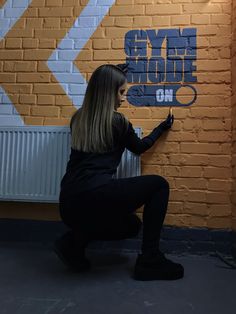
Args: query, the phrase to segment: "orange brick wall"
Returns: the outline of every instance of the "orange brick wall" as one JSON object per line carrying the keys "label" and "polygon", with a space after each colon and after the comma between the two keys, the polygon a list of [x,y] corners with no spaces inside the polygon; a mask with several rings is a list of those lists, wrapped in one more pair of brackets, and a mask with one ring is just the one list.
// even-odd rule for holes
{"label": "orange brick wall", "polygon": [[232,189],[233,187],[232,200],[232,229],[236,231],[236,1],[233,1],[232,10],[232,164],[233,182]]}
{"label": "orange brick wall", "polygon": [[[230,194],[232,186],[231,144],[232,140],[231,97],[231,0],[117,0],[111,8],[74,62],[87,81],[96,67],[106,62],[117,63],[125,62],[124,39],[126,33],[133,29],[165,29],[193,27],[197,29],[197,54],[196,69],[197,82],[193,84],[197,91],[197,101],[191,106],[173,108],[175,122],[172,131],[162,137],[157,144],[142,156],[142,174],[160,174],[167,178],[171,187],[169,210],[165,223],[170,225],[215,228],[232,228],[232,207]],[[72,114],[76,109],[71,100],[47,65],[47,61],[87,4],[87,0],[40,0],[33,0],[21,17],[0,42],[0,83],[16,110],[10,114],[14,115],[18,111],[25,125],[67,125]],[[135,107],[126,102],[120,110],[129,118],[134,125],[142,127],[144,136],[168,114],[168,108],[158,107]],[[0,203],[0,217],[8,217],[12,207],[18,207],[22,219],[24,210],[22,204],[15,205]],[[47,219],[47,209],[34,215],[38,219]],[[58,213],[55,209],[54,219],[58,219]],[[4,116],[10,119],[9,113]],[[18,217],[17,210],[13,214]],[[0,6],[6,2],[0,1]],[[27,210],[24,217],[28,217]],[[53,219],[50,213],[49,219]]]}

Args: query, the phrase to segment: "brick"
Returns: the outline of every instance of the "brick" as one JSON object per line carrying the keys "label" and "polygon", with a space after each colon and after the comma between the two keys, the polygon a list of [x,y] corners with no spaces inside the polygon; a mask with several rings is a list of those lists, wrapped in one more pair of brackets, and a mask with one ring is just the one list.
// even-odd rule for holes
{"label": "brick", "polygon": [[160,4],[161,5],[158,4],[154,5],[147,5],[146,8],[146,14],[149,15],[163,15],[180,14],[182,13],[182,9],[181,5],[177,4],[168,4],[164,5]]}
{"label": "brick", "polygon": [[38,48],[48,48],[48,49],[50,48],[55,49],[56,47],[56,40],[54,39],[42,39],[42,37],[39,41]]}
{"label": "brick", "polygon": [[198,65],[198,71],[203,71],[201,70],[208,71],[223,71],[230,70],[230,60],[206,60],[202,60]]}
{"label": "brick", "polygon": [[193,117],[198,118],[220,118],[224,117],[227,118],[231,116],[231,113],[229,109],[221,108],[191,108],[191,113]]}
{"label": "brick", "polygon": [[[38,17],[38,6],[37,8],[31,7],[32,8],[27,8],[27,9],[24,13],[24,17]],[[33,2],[34,5],[35,1],[35,0]],[[32,2],[31,5],[32,7]]]}
{"label": "brick", "polygon": [[8,49],[6,50],[0,50],[0,59],[3,60],[22,60],[23,58],[23,51],[19,50],[12,50]]}
{"label": "brick", "polygon": [[206,191],[194,190],[190,190],[189,192],[188,190],[187,199],[185,200],[192,202],[196,202],[205,203],[206,201],[207,196]]}
{"label": "brick", "polygon": [[180,167],[174,166],[167,166],[165,167],[166,166],[162,167],[162,175],[171,177],[176,177],[180,176],[180,171],[181,171]]}
{"label": "brick", "polygon": [[145,13],[145,6],[143,5],[128,6],[124,6],[120,5],[121,6],[112,6],[112,8],[110,10],[110,16],[125,16],[129,15],[133,16],[138,15],[144,15]]}
{"label": "brick", "polygon": [[75,18],[73,17],[61,17],[60,20],[60,26],[61,30],[63,28],[71,28],[75,21]]}
{"label": "brick", "polygon": [[207,27],[204,25],[199,25],[197,29],[197,32],[198,36],[206,36],[206,35],[208,36],[217,35],[218,30],[218,26],[216,25],[208,25]]}
{"label": "brick", "polygon": [[31,94],[32,92],[32,85],[30,84],[15,84],[10,83],[12,84],[3,84],[4,89],[10,94]]}
{"label": "brick", "polygon": [[183,203],[181,202],[169,202],[168,207],[168,213],[171,214],[178,214],[183,213]]}
{"label": "brick", "polygon": [[17,82],[50,82],[50,74],[48,73],[18,73],[17,76]]}
{"label": "brick", "polygon": [[0,73],[0,83],[5,83],[16,82],[16,74],[12,73]]}
{"label": "brick", "polygon": [[208,165],[209,160],[209,156],[208,155],[200,154],[179,154],[177,155],[170,155],[169,158],[170,164],[179,165],[189,165],[187,166],[196,165]]}
{"label": "brick", "polygon": [[218,155],[216,156],[209,156],[209,161],[208,165],[210,166],[223,167],[231,167],[231,156],[222,156]]}
{"label": "brick", "polygon": [[37,68],[37,62],[35,61],[31,61],[27,62],[23,61],[18,61],[8,62],[8,61],[4,63],[4,71],[9,72],[13,71],[14,72],[35,72]]}
{"label": "brick", "polygon": [[61,107],[61,116],[64,117],[68,117],[72,118],[70,117],[74,114],[72,113],[75,113],[76,109],[74,106],[66,106],[64,107],[65,106]]}
{"label": "brick", "polygon": [[55,96],[51,95],[38,95],[37,100],[37,104],[40,105],[48,105],[55,104]]}
{"label": "brick", "polygon": [[222,48],[223,47],[228,47],[226,46],[230,47],[231,43],[231,38],[228,36],[218,36],[210,38],[209,37],[210,42],[210,46],[213,47],[218,47]]}
{"label": "brick", "polygon": [[195,105],[199,107],[207,107],[211,106],[218,107],[230,108],[231,106],[231,97],[230,97],[226,95],[198,95]]}
{"label": "brick", "polygon": [[209,181],[208,190],[211,191],[229,191],[230,193],[231,187],[231,181],[229,180],[222,180],[214,179],[210,179]]}
{"label": "brick", "polygon": [[24,53],[24,60],[47,60],[52,52],[51,50],[47,49],[35,49],[33,52],[29,50],[25,50]]}
{"label": "brick", "polygon": [[70,119],[62,118],[45,118],[44,125],[57,125],[68,126],[70,122]]}
{"label": "brick", "polygon": [[205,167],[203,177],[208,178],[222,179],[226,179],[231,177],[231,172],[230,168],[216,167]]}
{"label": "brick", "polygon": [[202,167],[196,166],[182,166],[181,169],[181,177],[201,177],[202,175]]}
{"label": "brick", "polygon": [[67,106],[71,105],[71,101],[67,95],[56,95],[55,104],[58,105],[63,105],[63,106],[67,105]]}
{"label": "brick", "polygon": [[175,26],[176,25],[189,25],[190,23],[190,15],[173,15],[175,16],[171,16],[171,25]]}
{"label": "brick", "polygon": [[94,53],[94,60],[110,60],[108,61],[115,60],[122,60],[123,58],[124,52],[121,50],[114,50],[116,51],[108,50],[95,50]]}
{"label": "brick", "polygon": [[106,38],[110,38],[114,39],[113,38],[117,39],[120,38],[124,40],[125,34],[131,29],[127,28],[122,28],[112,27],[108,27],[110,28],[106,28]]}
{"label": "brick", "polygon": [[[80,52],[78,56],[77,60],[84,61],[91,61],[93,58],[93,51],[84,50]],[[98,53],[99,55],[99,51],[97,51]],[[95,55],[95,52],[94,53]],[[94,58],[95,60],[95,57]]]}
{"label": "brick", "polygon": [[115,20],[115,18],[114,17],[106,16],[105,16],[101,23],[102,28],[103,27],[114,26]]}
{"label": "brick", "polygon": [[114,26],[119,27],[129,27],[133,25],[133,19],[129,17],[116,17],[114,22]]}
{"label": "brick", "polygon": [[144,26],[145,27],[151,27],[152,25],[152,17],[150,16],[134,16],[133,26],[136,27],[140,27],[141,24],[143,29]]}
{"label": "brick", "polygon": [[37,39],[30,39],[24,38],[22,43],[22,47],[25,48],[31,49],[34,48],[38,48],[39,42],[39,40]]}
{"label": "brick", "polygon": [[[63,7],[66,6],[71,6],[69,7],[73,6],[78,5],[78,2],[80,1],[76,0],[63,0]],[[81,5],[81,0],[80,3]]]}
{"label": "brick", "polygon": [[93,42],[93,48],[96,49],[110,49],[111,47],[111,41],[106,39],[94,39]]}
{"label": "brick", "polygon": [[18,48],[22,48],[22,39],[20,38],[6,38],[6,45],[5,43],[6,48],[13,48],[11,49],[16,48],[16,49]]}
{"label": "brick", "polygon": [[193,14],[191,17],[191,23],[197,25],[205,25],[210,23],[210,15],[208,14]]}
{"label": "brick", "polygon": [[47,7],[54,6],[52,7],[58,6],[62,6],[62,0],[46,0],[46,5]]}
{"label": "brick", "polygon": [[28,115],[29,117],[30,113],[30,107],[32,106],[28,105],[19,104],[21,105],[17,104],[15,104],[15,109],[16,111],[14,112],[18,114],[19,112],[21,116],[24,115],[24,116]]}
{"label": "brick", "polygon": [[228,192],[222,192],[216,191],[218,192],[212,192],[208,191],[207,194],[206,202],[208,203],[223,204],[230,204],[230,196]]}
{"label": "brick", "polygon": [[112,39],[111,43],[111,47],[114,49],[124,49],[124,39]]}
{"label": "brick", "polygon": [[226,217],[231,215],[231,205],[229,204],[209,204],[209,215],[212,217]]}
{"label": "brick", "polygon": [[41,18],[27,18],[26,21],[26,27],[28,28],[32,28],[36,29],[35,28],[39,29],[43,27],[43,19]]}
{"label": "brick", "polygon": [[[117,0],[116,3],[116,5],[126,5],[133,4],[133,0]],[[152,0],[145,0],[139,1],[141,0],[136,0],[136,4],[141,4],[152,3]]]}
{"label": "brick", "polygon": [[45,116],[58,117],[59,115],[59,108],[54,106],[33,106],[31,110],[33,116]]}
{"label": "brick", "polygon": [[203,121],[199,119],[195,119],[197,118],[196,116],[194,119],[186,118],[183,123],[183,129],[186,130],[191,130],[195,131],[201,129],[202,127],[202,125]]}
{"label": "brick", "polygon": [[207,204],[194,202],[185,202],[184,205],[183,213],[187,214],[203,216],[207,216],[207,215],[209,211]]}
{"label": "brick", "polygon": [[223,59],[228,58],[232,57],[231,56],[231,52],[230,48],[224,47],[225,48],[221,48],[217,51],[219,51],[219,57]]}
{"label": "brick", "polygon": [[44,20],[43,27],[46,28],[55,29],[59,29],[60,27],[60,18],[48,18]]}
{"label": "brick", "polygon": [[219,75],[215,75],[215,73],[202,73],[198,74],[198,83],[221,83],[230,84],[231,82],[231,74],[228,70],[228,72],[221,72],[221,74]]}
{"label": "brick", "polygon": [[219,144],[215,143],[180,143],[180,151],[183,153],[195,153],[212,154],[216,154],[220,153],[222,148],[221,147]]}
{"label": "brick", "polygon": [[43,125],[43,118],[41,117],[24,117],[24,121],[26,125]]}
{"label": "brick", "polygon": [[209,14],[216,13],[221,13],[221,6],[218,4],[211,4],[205,5],[205,3],[199,3],[197,4],[183,4],[183,13],[193,13],[191,14],[198,13],[211,13]]}
{"label": "brick", "polygon": [[142,173],[143,175],[148,174],[160,174],[161,172],[161,168],[159,166],[153,165],[144,165],[142,168]]}
{"label": "brick", "polygon": [[200,131],[198,134],[198,138],[200,142],[231,142],[231,135],[229,132],[225,131]]}
{"label": "brick", "polygon": [[231,16],[228,14],[212,14],[211,17],[211,23],[214,24],[230,24],[231,22]]}
{"label": "brick", "polygon": [[37,94],[54,94],[63,95],[65,93],[61,85],[57,84],[34,84],[33,92]]}
{"label": "brick", "polygon": [[46,29],[41,30],[35,30],[35,36],[38,38],[51,38],[55,39],[60,38],[58,39],[64,38],[65,34],[66,36],[66,31],[63,29],[50,29],[50,32],[48,29]]}
{"label": "brick", "polygon": [[34,30],[32,29],[17,29],[13,28],[7,33],[7,37],[10,38],[33,38],[34,36]]}
{"label": "brick", "polygon": [[230,229],[231,227],[231,217],[209,217],[209,219],[207,221],[207,225],[209,228],[216,229]]}
{"label": "brick", "polygon": [[21,94],[19,97],[19,103],[22,104],[36,104],[36,99],[37,101],[36,95],[27,95],[29,94],[23,95]]}
{"label": "brick", "polygon": [[152,16],[152,25],[155,26],[169,26],[171,23],[170,16]]}
{"label": "brick", "polygon": [[51,8],[39,8],[39,16],[42,17],[72,17],[73,15],[73,8],[71,7],[64,7],[60,8],[55,7]]}
{"label": "brick", "polygon": [[5,41],[7,40],[3,39],[0,41],[0,49],[6,48],[5,47]]}
{"label": "brick", "polygon": [[175,178],[175,182],[176,186],[177,189],[181,189],[185,188],[190,189],[206,190],[207,188],[207,180],[203,178],[192,178],[188,177],[187,179],[185,178]]}
{"label": "brick", "polygon": [[222,12],[227,14],[231,14],[231,10],[232,10],[231,4],[223,4],[221,5],[222,11]]}

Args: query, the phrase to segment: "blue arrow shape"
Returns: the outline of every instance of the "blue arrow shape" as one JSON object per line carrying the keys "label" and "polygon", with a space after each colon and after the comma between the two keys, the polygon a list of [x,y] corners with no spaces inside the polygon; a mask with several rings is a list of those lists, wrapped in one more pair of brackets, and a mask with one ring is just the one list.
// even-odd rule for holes
{"label": "blue arrow shape", "polygon": [[92,35],[94,33],[109,10],[115,2],[115,0],[90,0],[77,19],[72,27],[53,52],[47,62],[49,68],[55,76],[67,95],[71,100],[75,107],[81,107],[87,84],[87,82],[79,70],[74,64],[74,61],[82,50]]}

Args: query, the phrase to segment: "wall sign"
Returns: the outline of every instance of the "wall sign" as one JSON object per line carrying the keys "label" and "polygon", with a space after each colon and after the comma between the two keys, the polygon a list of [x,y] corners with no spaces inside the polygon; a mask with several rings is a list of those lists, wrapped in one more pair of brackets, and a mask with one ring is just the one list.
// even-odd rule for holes
{"label": "wall sign", "polygon": [[[194,74],[196,67],[195,63],[197,59],[196,50],[197,52],[196,39],[196,28],[186,28],[182,29],[138,30],[132,30],[126,33],[125,40],[125,52],[127,56],[126,61],[128,68],[127,79],[129,83],[133,84],[129,89],[127,95],[127,99],[129,103],[135,106],[188,106],[194,103],[197,97],[197,92],[194,86],[188,84],[197,82],[197,78]],[[192,94],[192,99],[186,103],[181,103],[178,99],[178,93],[182,88],[189,89],[188,93]]]}

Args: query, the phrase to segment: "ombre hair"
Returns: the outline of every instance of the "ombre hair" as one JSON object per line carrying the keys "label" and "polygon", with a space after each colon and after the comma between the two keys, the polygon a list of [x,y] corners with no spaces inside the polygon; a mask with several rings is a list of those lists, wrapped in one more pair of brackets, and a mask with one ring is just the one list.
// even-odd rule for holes
{"label": "ombre hair", "polygon": [[126,83],[126,77],[124,72],[117,66],[108,64],[98,67],[93,73],[88,84],[83,102],[82,107],[76,111],[71,120],[71,130],[72,136],[71,145],[73,149],[79,150],[85,152],[103,153],[113,148],[114,143],[113,130],[114,123],[119,119],[122,119],[126,128],[128,125],[128,121],[123,114],[116,112],[116,108],[118,100],[118,91],[121,86]]}

